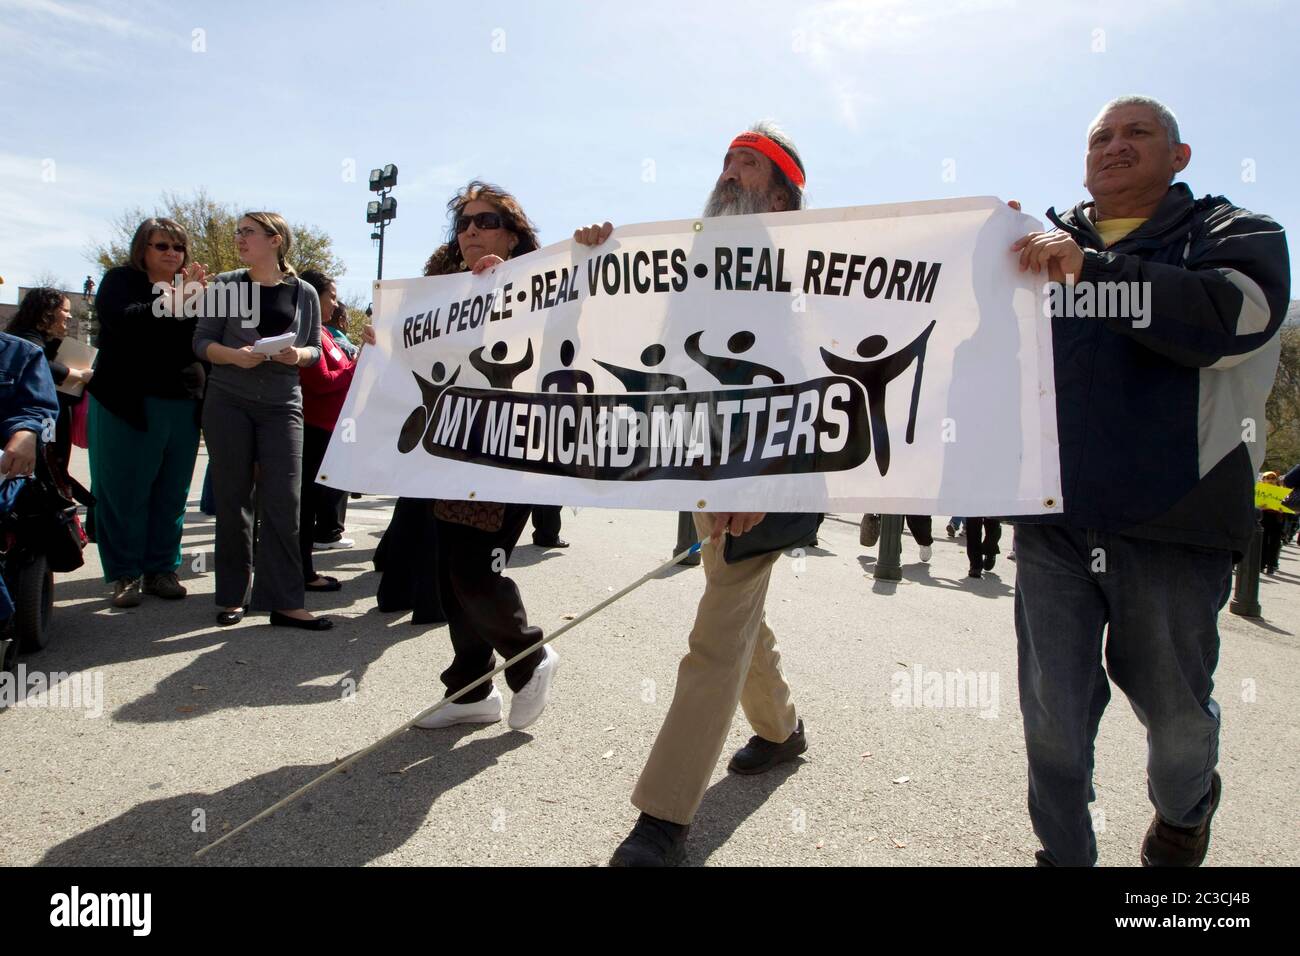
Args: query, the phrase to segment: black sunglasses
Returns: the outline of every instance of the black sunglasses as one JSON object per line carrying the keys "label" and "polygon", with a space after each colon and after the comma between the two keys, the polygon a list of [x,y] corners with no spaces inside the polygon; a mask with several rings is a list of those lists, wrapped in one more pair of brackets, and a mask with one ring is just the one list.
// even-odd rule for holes
{"label": "black sunglasses", "polygon": [[153,242],[148,244],[158,251],[163,252],[170,250],[184,254],[186,251],[186,246],[182,244],[169,243],[163,242]]}
{"label": "black sunglasses", "polygon": [[462,214],[456,218],[455,230],[458,235],[466,231],[472,222],[479,230],[490,230],[502,228],[504,223],[500,214],[496,212],[481,212],[471,216]]}

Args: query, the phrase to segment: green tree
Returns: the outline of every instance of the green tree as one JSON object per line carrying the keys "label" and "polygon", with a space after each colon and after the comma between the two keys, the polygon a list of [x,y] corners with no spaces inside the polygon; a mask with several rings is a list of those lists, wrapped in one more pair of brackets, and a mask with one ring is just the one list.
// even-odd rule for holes
{"label": "green tree", "polygon": [[1264,469],[1283,472],[1300,462],[1300,325],[1286,325],[1280,330],[1281,352],[1276,378],[1266,406],[1266,415],[1268,423],[1267,454]]}
{"label": "green tree", "polygon": [[[230,204],[219,203],[200,188],[189,198],[173,192],[164,192],[159,204],[151,214],[138,207],[124,211],[112,224],[113,233],[107,242],[96,245],[88,252],[88,259],[106,269],[127,263],[132,238],[140,222],[151,216],[170,218],[182,224],[190,235],[191,260],[205,264],[210,273],[219,273],[244,267],[238,256],[234,232],[239,218],[246,209]],[[345,271],[344,262],[333,254],[331,238],[320,229],[306,224],[290,223],[294,241],[287,259],[299,273],[312,267],[337,277]]]}

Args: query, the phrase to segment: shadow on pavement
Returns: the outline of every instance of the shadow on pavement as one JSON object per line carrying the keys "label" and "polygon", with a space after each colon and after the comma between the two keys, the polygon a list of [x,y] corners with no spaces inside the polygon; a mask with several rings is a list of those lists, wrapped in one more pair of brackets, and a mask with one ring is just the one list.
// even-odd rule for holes
{"label": "shadow on pavement", "polygon": [[731,838],[737,828],[768,800],[787,778],[796,772],[806,761],[801,757],[758,775],[741,775],[730,773],[707,790],[693,824],[687,848],[687,861],[689,865],[703,866],[714,852]]}
{"label": "shadow on pavement", "polygon": [[[369,666],[393,646],[404,641],[422,638],[422,632],[392,627],[375,627],[375,619],[385,615],[368,615],[364,626],[358,618],[335,618],[336,626],[325,633],[270,626],[265,615],[245,619],[257,623],[225,629],[216,638],[220,643],[161,680],[152,691],[116,709],[111,715],[114,721],[144,723],[189,719],[233,707],[293,706],[333,702],[360,691]],[[430,677],[436,676],[436,670],[430,661]]]}
{"label": "shadow on pavement", "polygon": [[[995,598],[1012,596],[1015,589],[1002,581],[997,570],[984,572],[982,577],[977,579],[965,578],[956,579],[932,576],[928,564],[921,563],[913,564],[902,564],[902,579],[912,583],[949,590],[966,592],[982,598]],[[876,580],[873,586],[874,593],[894,594],[898,582]],[[869,555],[860,555],[858,560],[865,572],[873,573],[877,558]]]}
{"label": "shadow on pavement", "polygon": [[[502,755],[528,742],[532,737],[520,732],[498,733],[455,747],[460,738],[479,729],[461,726],[437,731],[412,730],[197,861],[192,854],[326,771],[330,765],[291,765],[242,781],[215,793],[188,793],[139,805],[50,849],[37,865],[52,866],[86,865],[361,866],[397,849],[426,824],[439,796],[495,764]],[[197,819],[203,819],[207,832],[193,832]]]}

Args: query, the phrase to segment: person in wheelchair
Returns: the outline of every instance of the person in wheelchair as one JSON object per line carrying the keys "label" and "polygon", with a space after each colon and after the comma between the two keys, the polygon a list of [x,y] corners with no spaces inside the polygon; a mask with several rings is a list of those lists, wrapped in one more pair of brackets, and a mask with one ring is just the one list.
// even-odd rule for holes
{"label": "person in wheelchair", "polygon": [[[28,478],[32,475],[44,440],[52,439],[59,409],[55,387],[42,351],[32,343],[0,331],[0,442],[4,443],[0,456],[0,518],[9,515]],[[0,576],[0,628],[14,615],[14,605],[2,576]]]}

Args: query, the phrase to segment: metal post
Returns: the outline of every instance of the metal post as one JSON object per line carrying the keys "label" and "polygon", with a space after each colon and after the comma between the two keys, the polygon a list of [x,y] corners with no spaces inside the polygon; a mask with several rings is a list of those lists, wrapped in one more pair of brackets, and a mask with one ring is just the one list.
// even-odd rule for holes
{"label": "metal post", "polygon": [[1258,599],[1259,593],[1259,578],[1262,559],[1262,524],[1257,516],[1254,529],[1248,550],[1237,566],[1234,594],[1229,606],[1231,612],[1240,616],[1257,618],[1262,616],[1262,610]]}
{"label": "metal post", "polygon": [[378,260],[377,280],[382,280],[384,242],[384,235],[386,223],[381,220],[379,224],[379,237]]}
{"label": "metal post", "polygon": [[893,581],[901,580],[901,537],[904,518],[900,515],[882,515],[878,555],[873,575],[875,579]]}

